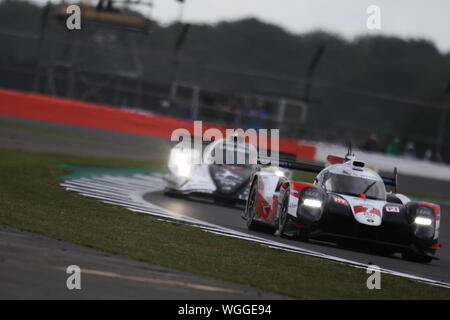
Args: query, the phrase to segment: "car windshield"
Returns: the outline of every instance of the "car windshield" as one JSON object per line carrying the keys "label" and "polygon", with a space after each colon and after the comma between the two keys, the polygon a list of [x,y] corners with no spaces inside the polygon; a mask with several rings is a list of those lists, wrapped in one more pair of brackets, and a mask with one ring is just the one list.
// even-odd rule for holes
{"label": "car windshield", "polygon": [[324,185],[327,191],[344,194],[355,196],[357,196],[362,193],[365,193],[367,198],[383,200],[387,199],[386,198],[386,192],[385,187],[383,182],[376,180],[339,174],[334,174],[330,173],[325,176]]}

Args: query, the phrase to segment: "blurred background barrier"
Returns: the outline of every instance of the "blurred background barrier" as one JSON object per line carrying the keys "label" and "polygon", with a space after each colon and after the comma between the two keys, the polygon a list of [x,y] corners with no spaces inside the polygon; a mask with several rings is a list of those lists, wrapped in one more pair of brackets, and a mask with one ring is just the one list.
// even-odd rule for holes
{"label": "blurred background barrier", "polygon": [[[318,141],[332,145],[352,145],[365,152],[401,156],[444,164],[450,163],[450,130],[447,130],[450,89],[449,75],[450,55],[439,52],[431,41],[419,39],[411,40],[380,36],[360,36],[349,42],[337,35],[321,31],[310,32],[298,35],[290,33],[279,27],[251,18],[208,25],[182,23],[182,2],[180,5],[180,20],[169,25],[161,25],[152,18],[153,1],[54,1],[40,7],[34,2],[5,0],[0,2],[0,87],[37,93],[153,114],[183,120],[199,120],[228,128],[278,128],[283,138],[296,141]],[[82,14],[82,29],[69,31],[66,27],[66,8],[69,3],[79,3]],[[303,147],[297,152],[299,157],[313,158],[314,148]]]}
{"label": "blurred background barrier", "polygon": [[[194,125],[192,121],[146,113],[65,99],[46,96],[38,94],[18,92],[11,90],[0,89],[0,115],[66,124],[83,126],[91,128],[103,129],[140,135],[170,139],[172,132],[180,128],[187,128],[194,136]],[[380,153],[355,150],[358,158],[365,161],[379,171],[388,175],[393,173],[394,166],[398,168],[400,174],[446,181],[450,181],[450,171],[446,165],[415,159],[405,156],[388,156]],[[280,139],[280,152],[296,155],[297,159],[325,164],[328,154],[343,156],[347,151],[347,146],[320,142],[309,142],[301,140]],[[202,123],[203,132],[210,128],[217,128],[225,135],[225,127],[210,123]]]}
{"label": "blurred background barrier", "polygon": [[[82,126],[93,128],[110,130],[140,135],[170,139],[173,132],[178,129],[185,128],[194,136],[194,125],[193,121],[158,115],[150,113],[127,109],[123,109],[66,99],[51,97],[39,94],[27,93],[4,89],[0,89],[0,115],[36,120]],[[315,153],[315,147],[307,142],[296,141],[291,139],[279,139],[279,152],[291,154],[303,160],[314,161]],[[218,124],[202,123],[202,133],[211,128],[219,129],[225,137],[227,128]]]}
{"label": "blurred background barrier", "polygon": [[[397,168],[400,175],[404,175],[425,178],[440,180],[450,182],[450,171],[447,165],[410,157],[406,156],[391,156],[375,152],[369,152],[361,150],[354,150],[357,158],[366,161],[367,165],[371,166],[378,171],[383,173],[387,176],[392,176],[394,168]],[[341,156],[347,152],[347,148],[346,146],[320,142],[314,143],[315,148],[315,161],[325,163],[326,159],[329,154]]]}

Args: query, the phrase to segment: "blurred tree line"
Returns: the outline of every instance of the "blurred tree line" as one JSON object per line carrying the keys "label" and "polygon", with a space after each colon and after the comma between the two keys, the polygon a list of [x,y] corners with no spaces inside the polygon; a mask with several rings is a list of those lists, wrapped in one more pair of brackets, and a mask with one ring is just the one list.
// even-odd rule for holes
{"label": "blurred tree line", "polygon": [[[404,39],[382,36],[362,36],[351,41],[344,39],[338,35],[322,31],[299,34],[290,33],[279,27],[251,18],[230,22],[222,22],[215,25],[192,25],[180,53],[178,79],[195,82],[202,87],[233,92],[256,93],[281,96],[299,99],[303,98],[307,70],[318,48],[323,45],[325,50],[314,75],[308,117],[307,136],[311,138],[343,141],[346,137],[363,143],[365,137],[375,133],[378,137],[380,146],[385,146],[397,135],[404,144],[413,140],[422,154],[428,147],[434,151],[441,111],[435,106],[443,105],[444,91],[450,76],[450,53],[440,53],[432,42],[424,39]],[[28,2],[5,0],[0,3],[0,66],[34,68],[38,54],[38,41],[42,20],[42,8]],[[182,26],[176,23],[164,27],[154,23],[149,33],[139,35],[138,46],[144,72],[143,77],[146,84],[164,87],[170,83],[174,46]],[[110,33],[115,35],[114,45],[122,49],[111,53],[90,47],[83,53],[87,58],[82,67],[103,70],[112,68],[104,58],[105,54],[117,55],[117,59],[123,67],[130,63],[129,48],[121,41],[127,31],[111,27]],[[82,19],[82,31],[69,31],[64,26],[64,22],[60,21],[60,27],[46,27],[47,46],[61,38],[67,42],[73,41],[76,32],[77,42],[90,41],[96,32],[95,25],[87,25]],[[10,78],[1,80],[0,85],[26,90],[31,89],[23,82]],[[36,36],[18,41],[15,37],[7,36],[8,31]],[[450,128],[445,133],[444,145],[448,153],[450,149]]]}

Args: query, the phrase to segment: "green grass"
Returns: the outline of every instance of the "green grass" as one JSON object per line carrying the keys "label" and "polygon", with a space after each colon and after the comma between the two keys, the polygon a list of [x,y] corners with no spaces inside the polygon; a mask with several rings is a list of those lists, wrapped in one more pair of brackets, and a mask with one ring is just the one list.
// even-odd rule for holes
{"label": "green grass", "polygon": [[315,178],[318,175],[315,173],[303,171],[299,171],[295,170],[297,171],[293,171],[293,176],[292,178],[297,181],[302,181],[310,183],[313,183]]}
{"label": "green grass", "polygon": [[405,192],[404,194],[410,198],[412,199],[425,201],[434,202],[442,204],[450,204],[450,199],[439,196],[433,195],[431,194],[421,193]]}
{"label": "green grass", "polygon": [[115,168],[131,167],[148,168],[162,168],[163,163],[91,158],[0,150],[0,224],[35,232],[59,239],[171,268],[250,285],[296,298],[307,299],[450,299],[449,290],[389,275],[382,275],[381,290],[368,290],[366,286],[367,275],[365,271],[325,260],[268,248],[260,245],[209,233],[192,227],[162,222],[144,214],[135,213],[122,208],[102,203],[65,190],[58,185],[58,178],[71,172],[59,165],[63,163],[92,166],[105,166]]}

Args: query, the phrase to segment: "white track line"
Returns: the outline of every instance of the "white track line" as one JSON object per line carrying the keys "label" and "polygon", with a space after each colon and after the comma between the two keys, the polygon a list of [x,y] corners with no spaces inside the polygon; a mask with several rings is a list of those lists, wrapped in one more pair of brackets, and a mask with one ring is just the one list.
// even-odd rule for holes
{"label": "white track line", "polygon": [[[245,240],[254,242],[272,248],[326,259],[358,268],[362,268],[366,269],[370,266],[367,264],[321,253],[272,240],[248,234],[193,218],[171,211],[148,202],[143,199],[144,194],[151,192],[162,190],[165,184],[161,174],[136,174],[131,176],[108,176],[73,179],[62,182],[60,185],[70,191],[76,192],[84,196],[98,199],[105,203],[121,206],[131,211],[152,215],[157,218],[164,221],[180,223],[200,228],[208,232]],[[426,278],[384,268],[380,268],[381,272],[411,279],[442,287],[450,288],[450,283]]]}

